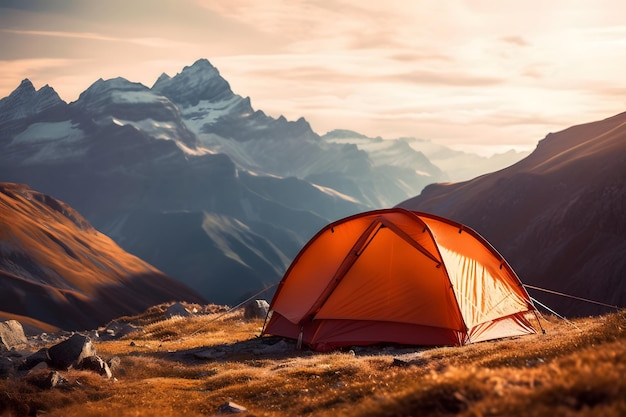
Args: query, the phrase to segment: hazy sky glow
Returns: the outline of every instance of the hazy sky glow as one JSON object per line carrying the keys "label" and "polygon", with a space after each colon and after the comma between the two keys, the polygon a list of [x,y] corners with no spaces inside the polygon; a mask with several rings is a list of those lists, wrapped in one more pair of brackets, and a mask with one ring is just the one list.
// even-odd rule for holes
{"label": "hazy sky glow", "polygon": [[253,107],[276,117],[282,114],[292,121],[303,115],[320,135],[334,128],[352,129],[368,135],[388,137],[415,136],[462,149],[498,151],[509,148],[532,149],[545,134],[626,111],[626,4],[621,0],[520,1],[438,0],[327,0],[309,1],[287,0],[97,0],[0,0],[0,97],[5,97],[27,77],[39,88],[48,83],[69,103],[96,80],[119,76],[151,86],[163,71],[173,76],[198,59],[207,57],[230,83],[234,93],[251,97]]}

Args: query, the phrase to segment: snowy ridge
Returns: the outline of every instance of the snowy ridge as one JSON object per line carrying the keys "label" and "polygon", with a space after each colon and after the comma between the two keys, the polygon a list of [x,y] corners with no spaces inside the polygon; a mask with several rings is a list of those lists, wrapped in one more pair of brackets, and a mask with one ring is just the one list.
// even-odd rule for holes
{"label": "snowy ridge", "polygon": [[22,132],[13,138],[9,145],[9,149],[13,149],[26,146],[34,150],[23,161],[23,165],[33,165],[39,163],[45,163],[62,160],[74,160],[79,158],[85,154],[85,148],[76,145],[84,138],[84,133],[78,126],[70,121],[61,121],[63,122],[43,123],[35,123],[29,126]]}
{"label": "snowy ridge", "polygon": [[60,98],[54,89],[46,85],[38,90],[36,90],[30,80],[24,79],[17,88],[7,97],[0,100],[0,124],[9,121],[22,119],[39,113],[59,105],[66,104]]}

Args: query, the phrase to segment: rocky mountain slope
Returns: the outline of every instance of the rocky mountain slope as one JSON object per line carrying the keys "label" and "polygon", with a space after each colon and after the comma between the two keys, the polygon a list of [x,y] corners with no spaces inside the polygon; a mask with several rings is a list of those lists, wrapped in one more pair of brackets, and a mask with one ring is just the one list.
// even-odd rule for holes
{"label": "rocky mountain slope", "polygon": [[177,300],[201,302],[203,298],[190,288],[169,277],[145,262],[123,250],[108,237],[94,229],[83,217],[65,203],[20,184],[0,183],[0,318],[19,319],[26,327],[49,331],[54,329],[79,330],[95,328],[120,315],[135,314],[156,303]]}
{"label": "rocky mountain slope", "polygon": [[[508,168],[461,183],[432,185],[427,187],[416,197],[403,202],[399,206],[445,216],[466,224],[485,236],[507,259],[525,283],[599,301],[613,305],[626,306],[626,239],[626,112],[603,120],[572,127],[546,136],[529,156]],[[594,305],[556,296],[532,292],[537,298],[563,314],[575,315],[591,314],[607,310]]]}

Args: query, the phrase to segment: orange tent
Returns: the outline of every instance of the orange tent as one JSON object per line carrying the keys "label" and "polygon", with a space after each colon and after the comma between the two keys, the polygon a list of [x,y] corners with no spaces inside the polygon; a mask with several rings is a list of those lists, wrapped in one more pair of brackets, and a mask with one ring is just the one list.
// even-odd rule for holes
{"label": "orange tent", "polygon": [[270,305],[271,315],[262,334],[283,336],[299,340],[317,350],[329,350],[343,346],[364,345],[385,342],[416,345],[458,345],[504,337],[535,333],[535,329],[529,320],[537,313],[528,294],[512,269],[499,253],[475,231],[458,223],[433,215],[396,208],[361,213],[330,224],[315,235],[298,254],[283,277]]}

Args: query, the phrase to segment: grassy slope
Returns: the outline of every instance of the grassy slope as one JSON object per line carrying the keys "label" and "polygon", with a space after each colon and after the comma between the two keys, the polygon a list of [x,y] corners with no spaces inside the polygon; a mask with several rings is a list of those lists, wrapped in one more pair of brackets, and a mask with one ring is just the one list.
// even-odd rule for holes
{"label": "grassy slope", "polygon": [[[548,333],[465,346],[418,349],[382,347],[327,354],[291,350],[279,354],[253,353],[254,348],[265,348],[278,339],[256,339],[263,322],[259,320],[245,321],[240,312],[211,314],[185,319],[175,319],[145,324],[155,314],[127,319],[145,325],[143,332],[118,341],[96,343],[98,354],[106,360],[118,355],[122,364],[114,372],[116,380],[107,380],[92,373],[81,371],[61,372],[68,382],[51,390],[42,390],[33,385],[46,371],[39,371],[17,380],[0,380],[0,416],[33,415],[37,409],[46,411],[48,416],[203,416],[215,414],[220,404],[231,400],[248,408],[249,415],[262,416],[314,415],[319,416],[427,416],[431,415],[498,416],[584,416],[624,416],[626,410],[626,312],[580,319],[573,322],[578,328],[558,319],[547,318],[543,323]],[[191,354],[212,347],[214,351],[237,346],[241,351],[218,355],[217,359],[199,359]],[[394,357],[405,359],[402,363],[394,362]]]}

